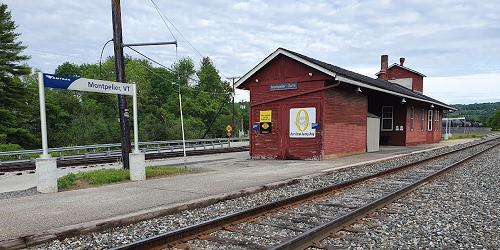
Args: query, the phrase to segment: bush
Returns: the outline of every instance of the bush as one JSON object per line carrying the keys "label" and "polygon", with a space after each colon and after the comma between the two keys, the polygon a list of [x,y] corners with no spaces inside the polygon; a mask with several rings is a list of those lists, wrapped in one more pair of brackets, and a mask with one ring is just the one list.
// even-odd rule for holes
{"label": "bush", "polygon": [[8,143],[10,144],[0,144],[0,152],[12,151],[16,151],[23,150],[23,149],[20,145],[16,144]]}

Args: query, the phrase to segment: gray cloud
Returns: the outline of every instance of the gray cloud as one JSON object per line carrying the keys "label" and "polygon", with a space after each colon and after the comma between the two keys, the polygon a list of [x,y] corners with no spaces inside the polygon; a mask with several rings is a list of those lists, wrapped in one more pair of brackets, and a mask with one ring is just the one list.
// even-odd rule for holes
{"label": "gray cloud", "polygon": [[[284,47],[349,69],[370,68],[377,70],[380,54],[389,54],[392,63],[402,56],[407,57],[407,65],[432,77],[493,73],[500,73],[500,14],[500,1],[403,1],[376,0],[360,1],[264,1],[259,0],[237,1],[222,0],[210,1],[168,1],[156,0],[161,9],[176,25],[190,42],[204,55],[210,56],[224,75],[242,75],[278,47]],[[49,72],[64,61],[93,63],[97,61],[102,46],[112,35],[110,1],[95,0],[79,1],[47,0],[43,1],[15,0],[4,0],[9,6],[22,34],[21,40],[29,47],[27,53],[33,56],[29,64]],[[125,42],[163,41],[172,39],[149,0],[122,0],[123,31]],[[176,60],[173,47],[155,47],[142,50],[168,66]],[[181,39],[179,34],[175,34],[179,41],[179,56],[189,56],[197,61],[201,58]],[[108,47],[107,55],[113,51]]]}

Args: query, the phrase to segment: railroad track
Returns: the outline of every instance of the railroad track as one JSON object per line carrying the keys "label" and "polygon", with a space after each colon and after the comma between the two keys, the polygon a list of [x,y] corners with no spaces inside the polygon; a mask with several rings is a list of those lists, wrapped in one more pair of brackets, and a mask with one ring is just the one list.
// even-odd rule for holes
{"label": "railroad track", "polygon": [[327,248],[316,243],[322,239],[329,236],[368,214],[401,197],[423,184],[433,180],[476,157],[488,150],[500,145],[499,138],[495,138],[484,142],[437,155],[429,158],[377,173],[312,191],[216,218],[121,246],[114,249],[161,249],[165,248],[238,249],[304,249],[309,247]]}
{"label": "railroad track", "polygon": [[[116,162],[122,160],[120,155],[106,155],[104,156],[95,157],[89,158],[71,158],[67,156],[64,158],[57,158],[57,167],[64,167],[82,165],[109,163]],[[249,146],[238,146],[240,147],[222,148],[209,149],[199,150],[187,150],[185,155],[190,156],[203,155],[223,153],[236,152],[248,151]],[[25,162],[12,162],[14,163],[5,162],[0,165],[0,172],[10,172],[17,171],[34,170],[36,167],[34,161],[27,161]],[[146,160],[167,158],[182,157],[184,152],[180,151],[174,151],[172,152],[169,151],[165,152],[147,152],[145,156]]]}

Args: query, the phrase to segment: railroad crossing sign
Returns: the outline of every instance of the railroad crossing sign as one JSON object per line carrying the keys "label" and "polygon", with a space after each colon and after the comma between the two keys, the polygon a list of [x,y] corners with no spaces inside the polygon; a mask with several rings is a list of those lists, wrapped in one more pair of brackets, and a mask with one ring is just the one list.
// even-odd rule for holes
{"label": "railroad crossing sign", "polygon": [[227,125],[226,128],[227,133],[226,133],[228,137],[231,137],[232,135],[232,127],[229,125]]}

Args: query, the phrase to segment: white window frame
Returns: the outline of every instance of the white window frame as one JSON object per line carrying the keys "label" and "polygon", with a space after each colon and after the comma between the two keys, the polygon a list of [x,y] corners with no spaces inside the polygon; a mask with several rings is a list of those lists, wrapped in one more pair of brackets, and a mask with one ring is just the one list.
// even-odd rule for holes
{"label": "white window frame", "polygon": [[[394,125],[393,118],[394,120],[394,110],[393,106],[382,106],[381,121],[381,131],[393,131]],[[384,108],[391,108],[391,117],[389,118],[384,118]],[[389,129],[384,129],[383,124],[384,126],[384,120],[391,120],[391,128]]]}
{"label": "white window frame", "polygon": [[410,109],[410,130],[413,131],[414,131],[415,124],[414,120],[415,122],[415,110],[414,106],[411,106]]}
{"label": "white window frame", "polygon": [[435,120],[434,131],[438,131],[439,129],[439,112],[440,114],[439,110],[436,110],[435,113]]}
{"label": "white window frame", "polygon": [[422,109],[421,116],[421,131],[424,131],[425,129],[425,120],[426,114],[425,109]]}
{"label": "white window frame", "polygon": [[431,108],[429,111],[428,109],[427,118],[427,131],[433,131],[433,111]]}

